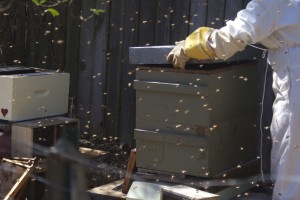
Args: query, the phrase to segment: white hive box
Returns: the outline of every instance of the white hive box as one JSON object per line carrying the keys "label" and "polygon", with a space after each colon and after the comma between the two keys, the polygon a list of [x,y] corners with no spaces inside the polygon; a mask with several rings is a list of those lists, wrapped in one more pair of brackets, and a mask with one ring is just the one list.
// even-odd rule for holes
{"label": "white hive box", "polygon": [[1,91],[0,100],[0,120],[19,121],[44,117],[59,115],[67,113],[68,107],[69,83],[69,73],[60,73],[49,71],[36,71],[24,70],[22,71],[20,67],[13,68],[13,67],[6,70],[0,69],[0,93]]}

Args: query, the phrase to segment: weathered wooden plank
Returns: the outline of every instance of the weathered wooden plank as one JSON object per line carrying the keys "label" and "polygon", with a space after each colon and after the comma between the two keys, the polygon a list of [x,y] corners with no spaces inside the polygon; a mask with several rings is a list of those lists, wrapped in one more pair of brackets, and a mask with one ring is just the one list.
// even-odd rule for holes
{"label": "weathered wooden plank", "polygon": [[106,108],[105,113],[106,117],[105,122],[105,134],[116,137],[118,136],[119,125],[120,111],[120,91],[121,69],[121,57],[123,48],[123,44],[119,41],[123,41],[123,33],[124,9],[125,1],[118,2],[120,1],[111,1],[110,17],[109,40],[108,46],[107,65],[107,81]]}
{"label": "weathered wooden plank", "polygon": [[96,9],[102,9],[106,12],[99,16],[95,16],[95,22],[94,47],[95,45],[93,60],[94,60],[93,65],[92,72],[91,105],[91,111],[90,132],[99,136],[99,137],[103,137],[104,111],[105,99],[106,73],[107,69],[106,68],[106,57],[108,37],[109,23],[109,3],[105,0],[98,0],[96,5]]}
{"label": "weathered wooden plank", "polygon": [[80,147],[79,149],[80,153],[81,153],[85,156],[89,158],[95,158],[101,156],[106,155],[108,152],[95,149],[88,148],[84,147]]}
{"label": "weathered wooden plank", "polygon": [[219,28],[223,26],[224,24],[224,18],[225,6],[226,0],[209,0],[208,3],[207,23],[207,26],[210,27],[215,28]]}
{"label": "weathered wooden plank", "polygon": [[[43,17],[40,13],[36,16],[36,20],[39,23],[35,25],[38,40],[36,42],[37,47],[38,65],[37,67],[40,67],[46,69],[51,69],[53,55],[51,51],[53,46],[52,42],[51,33],[52,16],[50,13],[46,13]],[[50,22],[50,27],[49,25]]]}
{"label": "weathered wooden plank", "polygon": [[120,114],[121,115],[120,120],[120,127],[118,133],[120,140],[122,144],[128,143],[131,145],[133,142],[133,134],[135,114],[134,109],[135,111],[135,92],[133,89],[133,82],[135,75],[135,66],[129,64],[129,47],[137,45],[138,39],[138,14],[137,14],[139,7],[139,1],[133,0],[127,0],[124,9],[124,20],[123,29],[124,27],[123,36],[124,40],[122,41],[123,45],[123,48],[121,62],[121,94],[120,98],[121,103]]}
{"label": "weathered wooden plank", "polygon": [[170,43],[173,44],[177,41],[178,41],[182,40],[186,38],[188,34],[189,18],[190,14],[189,13],[190,0],[183,0],[185,1],[179,0],[173,0],[172,11],[172,15],[171,34],[171,39]]}
{"label": "weathered wooden plank", "polygon": [[11,152],[10,154],[11,146],[11,124],[8,122],[4,121],[0,121],[0,160],[3,157],[11,157]]}
{"label": "weathered wooden plank", "polygon": [[[4,199],[4,200],[8,200],[13,198],[17,193],[24,185],[29,177],[30,173],[32,173],[33,169],[34,168],[30,168],[26,169],[24,173],[18,178],[15,185],[14,184],[10,191],[6,196]],[[15,168],[17,168],[16,166]]]}
{"label": "weathered wooden plank", "polygon": [[26,47],[25,52],[27,59],[26,61],[27,65],[32,66],[38,66],[37,51],[37,43],[36,45],[37,37],[36,30],[35,17],[35,13],[36,11],[30,7],[29,7],[26,13],[28,18],[28,25],[27,30],[25,33]]}
{"label": "weathered wooden plank", "polygon": [[230,20],[234,20],[238,11],[240,11],[243,7],[243,1],[231,0],[226,0],[225,17],[225,21]]}
{"label": "weathered wooden plank", "polygon": [[[18,30],[20,27],[20,31],[22,27],[19,26],[19,15],[24,13],[22,13],[21,9],[19,13],[15,12],[15,11],[18,7],[16,1],[1,1],[0,3],[0,7],[2,12],[0,14],[0,25],[1,29],[0,34],[0,64],[5,65],[13,64],[13,63],[16,59],[16,51],[18,47],[18,46],[15,42],[17,38],[15,38],[16,34],[16,32],[20,32]],[[23,33],[22,30],[21,33]]]}
{"label": "weathered wooden plank", "polygon": [[139,15],[140,13],[139,32],[139,40],[138,42],[139,46],[152,45],[154,44],[155,32],[156,12],[156,0],[150,0],[152,1],[146,0],[148,1],[142,0],[140,2],[140,8]]}
{"label": "weathered wooden plank", "polygon": [[0,189],[1,193],[0,195],[2,199],[6,200],[13,199],[16,195],[18,191],[22,188],[28,179],[34,168],[33,166],[35,161],[30,162],[29,165],[25,165],[16,161],[5,159],[3,159],[1,164],[0,167],[0,179],[2,184]]}
{"label": "weathered wooden plank", "polygon": [[11,156],[14,157],[26,157],[28,158],[33,156],[33,130],[29,128],[27,128],[14,127],[12,130],[14,134],[11,137],[11,142],[12,140],[11,147]]}
{"label": "weathered wooden plank", "polygon": [[77,103],[77,99],[78,77],[79,66],[80,32],[80,26],[81,22],[79,18],[80,17],[74,17],[74,15],[76,16],[80,16],[81,4],[79,3],[73,3],[67,7],[66,26],[65,49],[65,56],[64,65],[65,65],[64,69],[65,71],[70,73],[70,77],[69,98],[70,98],[69,105],[69,116],[74,117],[75,117],[76,108],[75,107],[75,103]]}
{"label": "weathered wooden plank", "polygon": [[80,132],[83,133],[88,134],[90,130],[89,125],[91,109],[92,72],[94,64],[94,57],[95,43],[94,39],[95,29],[94,23],[95,19],[94,17],[88,18],[91,14],[90,9],[95,8],[96,2],[95,0],[91,0],[89,1],[82,1],[82,14],[83,18],[81,26],[80,53],[80,65],[78,75],[78,90],[77,88],[78,96],[78,111],[79,117],[81,124]]}
{"label": "weathered wooden plank", "polygon": [[205,26],[206,24],[207,4],[208,6],[207,0],[191,0],[190,13],[190,20],[189,33],[193,32],[196,29],[202,26]]}
{"label": "weathered wooden plank", "polygon": [[67,9],[65,4],[63,4],[55,9],[59,12],[59,16],[52,18],[52,23],[48,24],[50,33],[52,37],[51,38],[51,43],[52,43],[50,51],[51,51],[51,69],[57,69],[64,70],[65,68],[65,50],[66,46],[65,45],[66,34],[67,12],[66,8]]}
{"label": "weathered wooden plank", "polygon": [[[53,117],[55,118],[33,120],[25,121],[12,124],[12,134],[11,138],[12,142],[11,147],[11,155],[14,157],[25,157],[29,158],[38,155],[44,155],[46,148],[53,146],[57,141],[59,139],[63,137],[68,139],[78,149],[78,144],[79,136],[78,131],[79,127],[79,123],[78,119],[69,118],[61,117]],[[63,131],[68,128],[69,132]]]}
{"label": "weathered wooden plank", "polygon": [[126,199],[126,195],[122,193],[121,188],[121,184],[122,184],[124,180],[122,179],[111,183],[101,186],[88,190],[88,194],[89,194],[92,200],[117,200]]}
{"label": "weathered wooden plank", "polygon": [[124,183],[122,185],[122,192],[125,194],[127,194],[132,183],[133,179],[132,179],[134,171],[136,170],[136,149],[132,149],[130,154],[128,163],[127,168],[126,175],[125,173]]}
{"label": "weathered wooden plank", "polygon": [[26,24],[27,26],[26,14],[24,6],[24,4],[20,3],[16,4],[15,2],[14,7],[17,10],[19,11],[14,13],[17,17],[17,19],[15,19],[15,25],[11,25],[13,33],[12,35],[14,40],[14,48],[13,46],[14,52],[14,63],[20,64],[24,64],[25,56],[25,40],[24,33],[26,33],[27,29]]}
{"label": "weathered wooden plank", "polygon": [[156,16],[155,27],[155,45],[166,45],[170,43],[170,37],[171,21],[172,11],[171,13],[172,7],[172,1],[170,0],[157,0]]}

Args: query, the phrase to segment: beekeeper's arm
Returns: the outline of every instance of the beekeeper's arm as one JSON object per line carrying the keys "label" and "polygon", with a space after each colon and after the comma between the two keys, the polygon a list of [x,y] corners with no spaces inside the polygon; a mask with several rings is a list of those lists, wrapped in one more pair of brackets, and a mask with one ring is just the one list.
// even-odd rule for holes
{"label": "beekeeper's arm", "polygon": [[228,21],[226,25],[220,29],[214,29],[207,27],[201,27],[192,33],[184,40],[178,43],[174,49],[168,54],[167,60],[173,64],[175,68],[181,68],[183,69],[187,61],[191,58],[202,60],[216,59],[216,58],[224,60],[228,59],[237,52],[244,50],[247,44],[253,44],[261,41],[270,35],[274,31],[276,30],[276,25],[279,14],[280,14],[277,1],[273,0],[253,0],[247,5],[246,9],[240,11],[234,21]]}

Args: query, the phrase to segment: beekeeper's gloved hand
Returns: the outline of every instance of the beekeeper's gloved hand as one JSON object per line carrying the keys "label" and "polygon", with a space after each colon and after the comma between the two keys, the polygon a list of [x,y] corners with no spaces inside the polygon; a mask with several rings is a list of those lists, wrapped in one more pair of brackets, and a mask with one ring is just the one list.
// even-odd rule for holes
{"label": "beekeeper's gloved hand", "polygon": [[168,62],[171,62],[175,68],[177,68],[184,69],[186,62],[191,58],[192,58],[200,60],[208,60],[215,59],[216,57],[215,52],[206,44],[209,37],[214,30],[214,29],[206,27],[200,27],[192,33],[184,40],[178,43],[177,44],[175,48],[171,51],[167,57]]}
{"label": "beekeeper's gloved hand", "polygon": [[186,55],[185,54],[184,52],[185,40],[183,40],[179,42],[174,43],[176,44],[176,45],[168,55],[167,57],[167,61],[173,64],[174,67],[178,69],[184,69],[186,64],[190,58]]}

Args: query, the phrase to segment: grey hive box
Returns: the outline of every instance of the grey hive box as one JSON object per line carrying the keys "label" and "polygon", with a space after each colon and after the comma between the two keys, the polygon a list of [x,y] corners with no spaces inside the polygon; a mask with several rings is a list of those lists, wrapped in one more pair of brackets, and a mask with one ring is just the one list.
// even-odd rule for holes
{"label": "grey hive box", "polygon": [[212,67],[208,66],[200,70],[178,70],[166,67],[162,65],[154,67],[150,65],[138,66],[134,87],[136,91],[136,128],[134,134],[136,142],[137,156],[136,160],[138,169],[144,171],[154,171],[183,174],[202,177],[210,177],[218,175],[239,165],[256,159],[256,145],[257,141],[256,124],[258,106],[257,91],[257,65],[254,61],[247,64],[231,64],[217,63]]}

